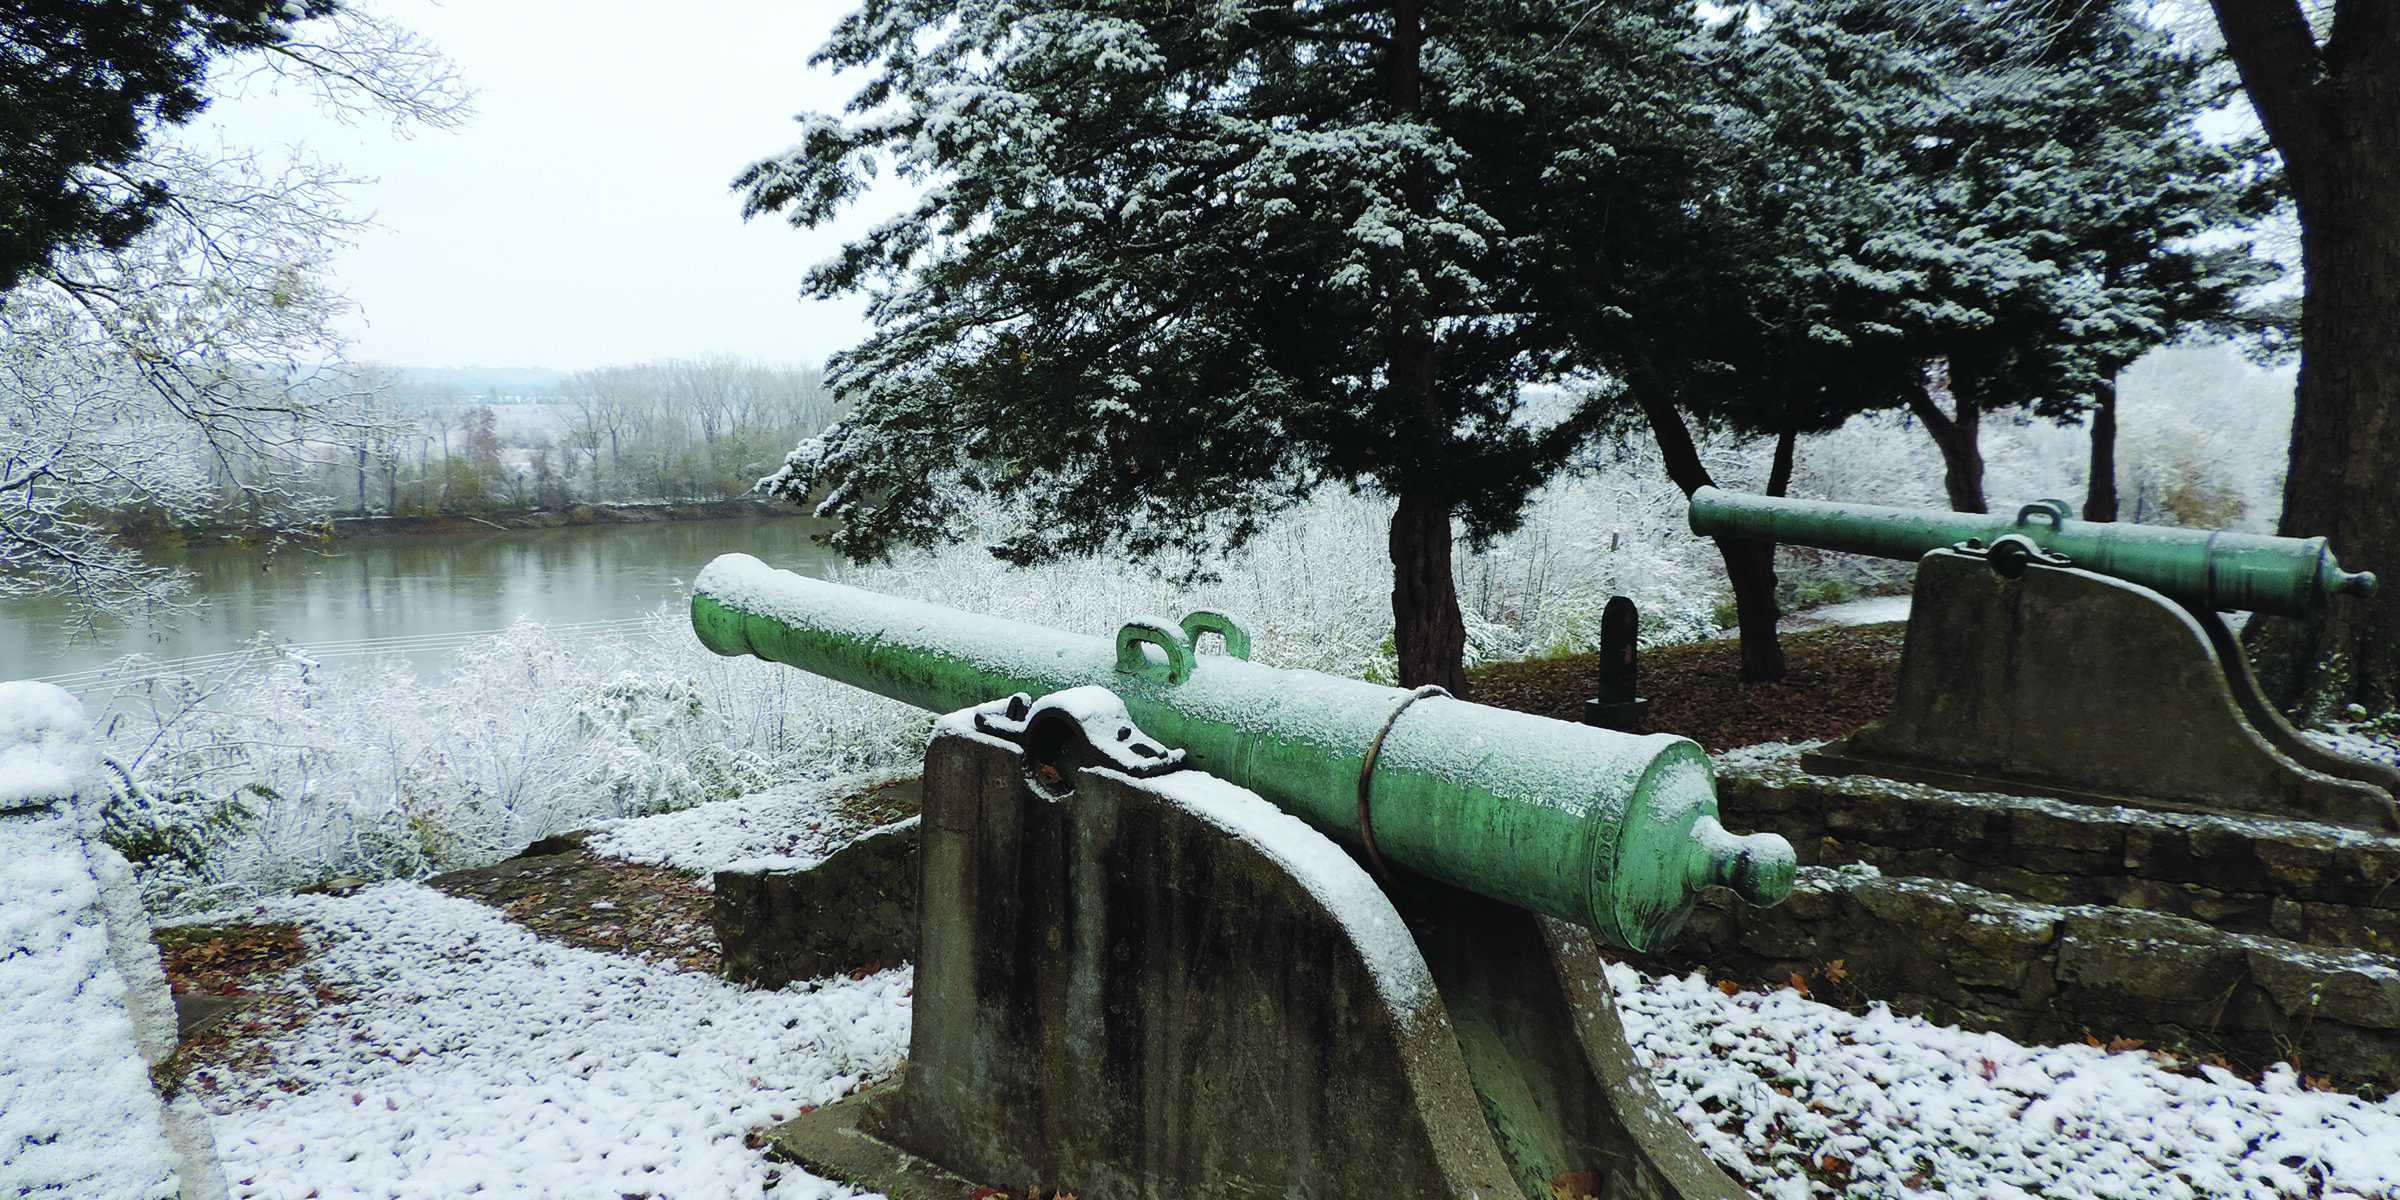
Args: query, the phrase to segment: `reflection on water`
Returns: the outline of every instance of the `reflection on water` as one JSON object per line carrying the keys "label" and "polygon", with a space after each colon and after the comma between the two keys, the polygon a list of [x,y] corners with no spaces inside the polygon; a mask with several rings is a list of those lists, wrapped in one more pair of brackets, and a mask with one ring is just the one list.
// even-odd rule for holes
{"label": "reflection on water", "polygon": [[795,516],[363,538],[264,553],[212,547],[158,555],[193,572],[195,608],[167,629],[109,622],[93,636],[68,645],[69,610],[54,602],[26,599],[0,601],[0,679],[57,676],[84,671],[136,651],[162,659],[185,659],[234,651],[263,631],[282,641],[340,650],[380,647],[407,653],[421,670],[439,668],[461,634],[503,628],[521,616],[596,630],[641,617],[666,601],[688,595],[688,582],[711,558],[739,550],[804,574],[820,575],[835,558],[808,540],[823,523]]}

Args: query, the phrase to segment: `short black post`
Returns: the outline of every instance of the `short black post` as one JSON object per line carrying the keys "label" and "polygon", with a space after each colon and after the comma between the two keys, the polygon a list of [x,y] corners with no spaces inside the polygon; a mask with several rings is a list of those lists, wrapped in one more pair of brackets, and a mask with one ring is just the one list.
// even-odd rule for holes
{"label": "short black post", "polygon": [[1637,696],[1638,648],[1638,613],[1634,602],[1622,595],[1612,597],[1606,604],[1602,618],[1600,663],[1597,698],[1586,701],[1585,724],[1626,732],[1639,732],[1651,700]]}

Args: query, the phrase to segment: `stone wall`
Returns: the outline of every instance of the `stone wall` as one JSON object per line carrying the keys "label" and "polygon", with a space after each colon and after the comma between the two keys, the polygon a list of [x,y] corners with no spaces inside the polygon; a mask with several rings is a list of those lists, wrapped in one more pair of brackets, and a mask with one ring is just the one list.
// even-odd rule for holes
{"label": "stone wall", "polygon": [[228,1192],[207,1115],[191,1093],[161,1088],[155,1074],[177,1051],[176,1016],[167,981],[129,864],[98,837],[99,761],[82,705],[67,693],[45,683],[0,681],[0,864],[0,1011],[6,1014],[6,1036],[0,1038],[0,1195],[26,1197],[107,1197],[125,1200],[221,1200]]}
{"label": "stone wall", "polygon": [[1757,909],[1715,892],[1698,908],[1674,950],[1673,967],[1704,962],[1712,976],[1771,985],[1798,977],[1825,1001],[1860,1005],[1880,999],[1900,1011],[2033,1042],[2139,1039],[2150,1049],[2219,1056],[2244,1069],[2287,1060],[2306,1073],[2400,1090],[2400,964],[2373,952],[2313,948],[2277,938],[2233,933],[2182,917],[2112,906],[2058,906],[2017,899],[1956,882],[1883,876],[1870,867],[1802,867],[1792,898],[1775,909]]}
{"label": "stone wall", "polygon": [[2321,946],[2400,952],[2400,839],[2321,824],[2212,813],[2093,807],[2037,798],[1959,793],[1869,777],[1822,778],[1782,764],[1727,773],[1719,781],[1720,806],[1730,827],[1780,833],[1792,842],[1803,864],[1871,863],[1888,875],[1952,880],[2049,904],[2121,906],[2181,916],[2231,932],[2265,935]]}
{"label": "stone wall", "polygon": [[1882,1000],[1898,1011],[2036,1042],[2137,1039],[2148,1048],[2221,1058],[2246,1069],[2286,1060],[2305,1072],[2388,1091],[2400,1085],[2400,839],[2332,826],[2218,813],[2092,807],[2046,799],[1959,793],[1869,777],[1814,777],[1788,762],[1728,769],[1720,780],[1720,806],[1729,827],[1783,834],[1804,863],[1793,898],[1778,909],[1758,910],[1712,892],[1671,952],[1646,964],[1770,986],[1798,977],[1821,998],[1855,1007]]}
{"label": "stone wall", "polygon": [[920,818],[913,817],[870,831],[810,870],[718,871],[714,878],[713,918],[726,978],[771,990],[791,982],[910,961],[917,957],[917,915],[921,883]]}

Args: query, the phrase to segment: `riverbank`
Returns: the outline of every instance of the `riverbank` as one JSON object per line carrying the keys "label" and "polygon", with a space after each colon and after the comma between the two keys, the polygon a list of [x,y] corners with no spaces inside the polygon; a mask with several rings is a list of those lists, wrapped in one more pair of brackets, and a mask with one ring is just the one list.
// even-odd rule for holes
{"label": "riverbank", "polygon": [[252,548],[292,542],[327,542],[367,537],[470,533],[479,529],[520,530],[759,517],[801,517],[807,514],[789,503],[738,498],[719,501],[645,504],[585,504],[557,509],[514,509],[475,514],[449,513],[414,516],[332,516],[307,529],[279,530],[240,526],[144,527],[120,530],[119,539],[140,549],[176,549],[202,547]]}

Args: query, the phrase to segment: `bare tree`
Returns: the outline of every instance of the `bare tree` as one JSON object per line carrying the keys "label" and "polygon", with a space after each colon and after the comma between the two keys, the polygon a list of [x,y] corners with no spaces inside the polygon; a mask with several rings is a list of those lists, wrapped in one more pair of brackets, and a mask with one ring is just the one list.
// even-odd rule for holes
{"label": "bare tree", "polygon": [[[115,540],[112,514],[144,510],[173,523],[223,516],[230,504],[248,520],[297,524],[323,504],[307,484],[320,448],[372,428],[376,420],[338,370],[343,344],[332,323],[348,306],[323,282],[327,259],[358,225],[340,206],[344,176],[303,156],[273,167],[253,155],[156,144],[120,167],[96,168],[92,187],[164,195],[146,232],[119,247],[93,246],[57,256],[0,299],[0,595],[46,593],[67,597],[87,613],[140,616],[172,600],[183,580]],[[386,112],[396,121],[442,124],[463,117],[463,91],[442,60],[388,25],[350,13],[316,30],[321,40],[276,46],[273,60],[289,77],[311,79],[339,112]]]}

